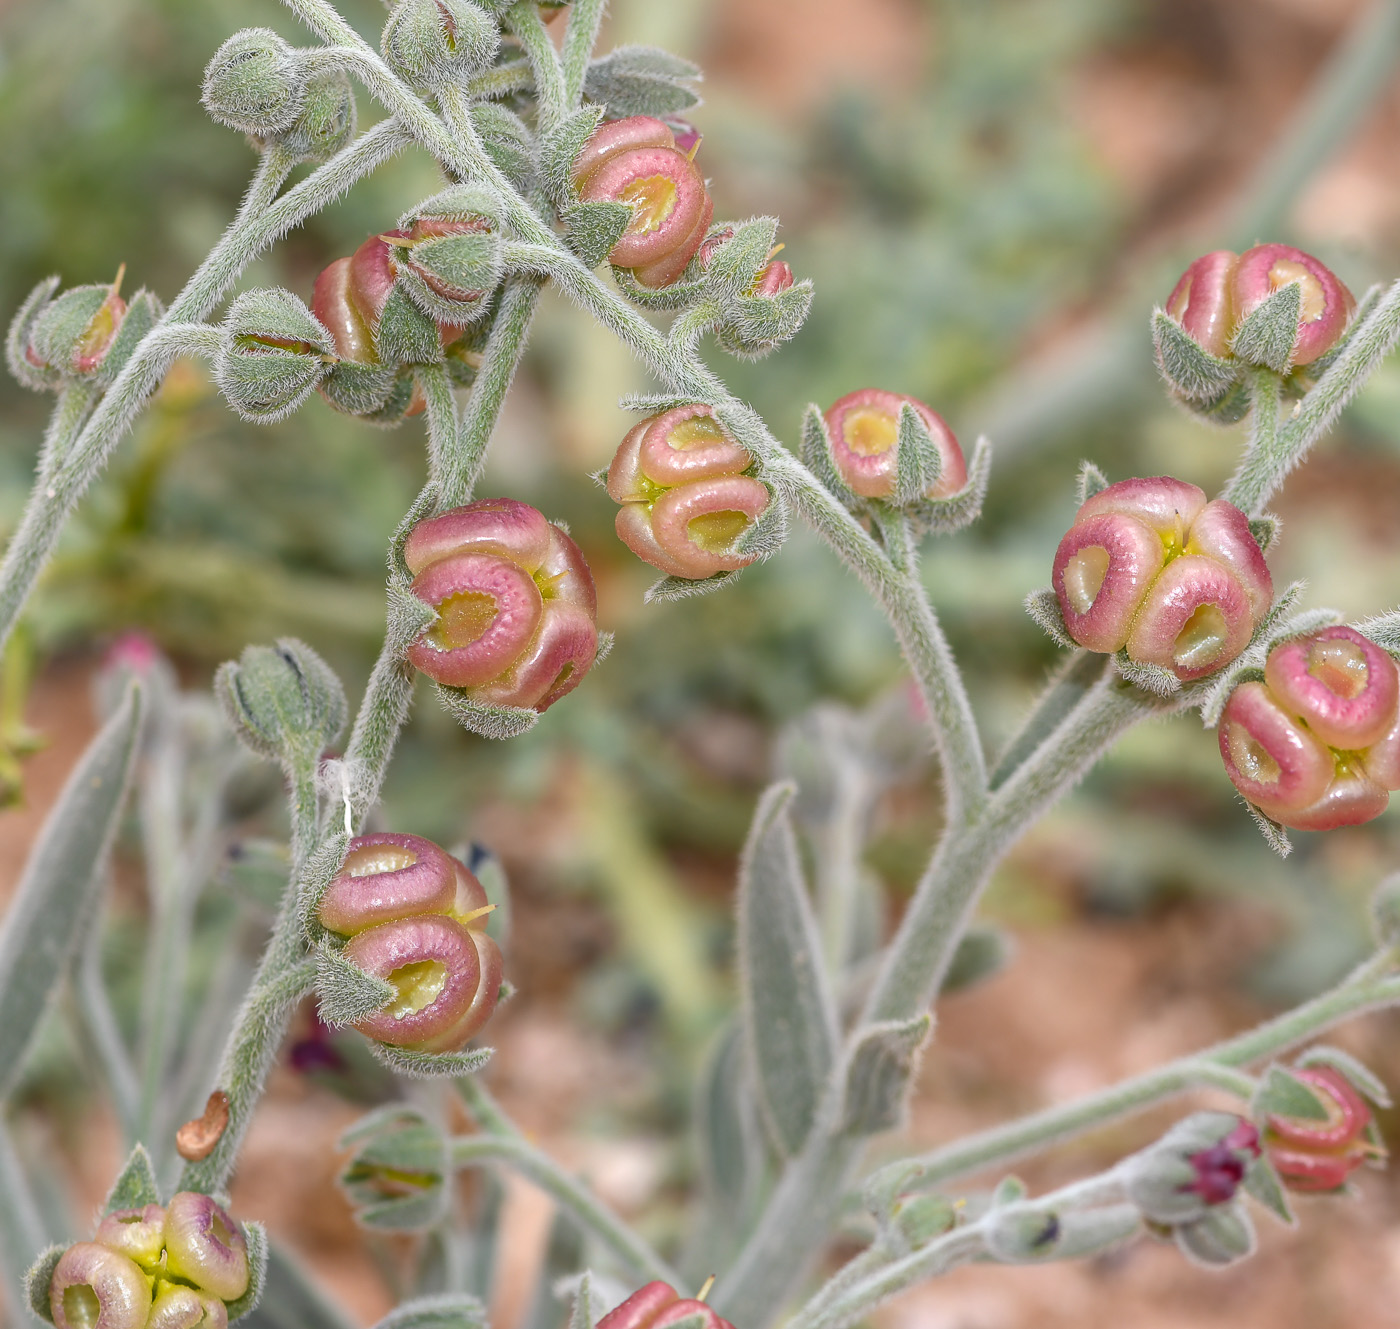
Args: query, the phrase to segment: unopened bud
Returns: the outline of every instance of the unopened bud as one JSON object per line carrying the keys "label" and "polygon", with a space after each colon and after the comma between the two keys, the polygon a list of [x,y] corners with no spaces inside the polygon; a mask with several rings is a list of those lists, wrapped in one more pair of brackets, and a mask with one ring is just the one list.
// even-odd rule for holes
{"label": "unopened bud", "polygon": [[260,290],[243,293],[232,303],[223,326],[224,335],[213,372],[220,391],[242,417],[261,422],[277,421],[295,411],[331,369],[335,351],[328,331],[299,299],[285,290]]}
{"label": "unopened bud", "polygon": [[213,118],[221,123],[257,137],[268,137],[289,129],[302,111],[304,92],[297,54],[283,38],[265,27],[242,30],[223,43],[206,68],[201,101]]}
{"label": "unopened bud", "polygon": [[283,638],[273,647],[247,647],[238,661],[223,664],[215,677],[215,692],[236,734],[254,752],[286,762],[313,762],[341,731],[347,718],[347,704],[341,684],[332,670],[312,649],[295,639]]}
{"label": "unopened bud", "polygon": [[1175,1224],[1193,1221],[1212,1207],[1230,1201],[1242,1185],[1248,1168],[1261,1154],[1257,1128],[1235,1114],[1202,1111],[1178,1123],[1154,1145],[1125,1161],[1124,1172],[1126,1195],[1150,1221]]}
{"label": "unopened bud", "polygon": [[461,186],[430,200],[401,221],[399,231],[386,234],[392,265],[402,289],[425,315],[451,327],[474,321],[485,311],[485,297],[498,285],[503,274],[503,250],[499,224],[500,201],[489,191]]}
{"label": "unopened bud", "polygon": [[318,163],[324,162],[348,145],[355,134],[357,119],[355,98],[349,77],[338,69],[326,69],[312,75],[305,83],[299,113],[287,129],[262,139],[265,145],[276,143],[281,151],[295,161]]}
{"label": "unopened bud", "polygon": [[382,1110],[350,1131],[341,1142],[356,1149],[339,1181],[355,1207],[357,1220],[369,1228],[393,1230],[416,1230],[428,1227],[441,1220],[448,1200],[447,1180],[450,1174],[446,1139],[418,1110],[396,1107]]}
{"label": "unopened bud", "polygon": [[32,322],[24,352],[25,361],[37,372],[51,371],[60,377],[68,375],[113,377],[106,363],[127,315],[127,302],[118,294],[123,273],[119,272],[115,281],[109,286],[95,285],[73,288],[44,306]]}
{"label": "unopened bud", "polygon": [[384,29],[381,48],[388,63],[418,89],[431,89],[468,79],[492,62],[499,44],[499,31],[495,22],[477,5],[467,0],[399,0]]}
{"label": "unopened bud", "polygon": [[1175,1228],[1174,1234],[1179,1248],[1193,1262],[1203,1266],[1217,1268],[1235,1263],[1251,1255],[1257,1245],[1254,1227],[1244,1207],[1238,1203],[1231,1203]]}

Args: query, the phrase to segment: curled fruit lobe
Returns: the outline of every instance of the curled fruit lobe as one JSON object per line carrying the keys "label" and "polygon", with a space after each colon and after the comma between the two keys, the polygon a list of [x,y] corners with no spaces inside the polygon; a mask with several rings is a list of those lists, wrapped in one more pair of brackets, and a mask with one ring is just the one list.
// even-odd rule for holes
{"label": "curled fruit lobe", "polygon": [[1167,668],[1183,680],[1199,679],[1229,663],[1244,649],[1272,601],[1272,579],[1243,512],[1222,499],[1208,502],[1201,489],[1169,477],[1123,480],[1086,500],[1058,548],[1053,569],[1053,584],[1069,636],[1088,649],[1107,653],[1125,648],[1131,659]]}
{"label": "curled fruit lobe", "polygon": [[704,1316],[704,1329],[735,1329],[732,1324],[718,1315],[711,1307],[700,1300],[680,1297],[672,1286],[658,1280],[643,1286],[600,1320],[596,1329],[659,1329],[696,1315]]}
{"label": "curled fruit lobe", "polygon": [[159,1205],[153,1204],[140,1208],[115,1211],[102,1219],[93,1238],[94,1242],[126,1256],[147,1270],[152,1270],[159,1266],[164,1244],[165,1209]]}
{"label": "curled fruit lobe", "polygon": [[166,1272],[224,1301],[236,1300],[248,1289],[249,1265],[246,1241],[238,1224],[213,1198],[198,1192],[187,1191],[174,1194],[166,1208],[165,1232]]}
{"label": "curled fruit lobe", "polygon": [[695,580],[748,566],[758,555],[738,550],[737,541],[767,508],[772,498],[765,484],[744,473],[754,464],[751,455],[726,432],[707,405],[695,404],[677,407],[640,422],[626,435],[609,468],[606,485],[609,496],[622,505],[615,520],[618,537],[639,557],[669,575]]}
{"label": "curled fruit lobe", "polygon": [[1265,664],[1265,681],[1241,684],[1231,695],[1219,722],[1219,744],[1226,771],[1240,794],[1274,820],[1293,829],[1323,830],[1369,822],[1386,808],[1390,790],[1400,787],[1400,671],[1390,656],[1349,626],[1339,625],[1281,643],[1272,649]]}
{"label": "curled fruit lobe", "polygon": [[152,1299],[150,1279],[132,1259],[103,1245],[92,1242],[80,1242],[65,1251],[54,1269],[49,1290],[50,1312],[57,1329],[144,1329],[148,1320]]}
{"label": "curled fruit lobe", "polygon": [[[938,452],[941,465],[938,481],[925,497],[940,498],[955,494],[965,486],[967,478],[964,456],[952,429],[932,408],[910,396],[867,387],[847,394],[832,404],[824,414],[837,470],[851,490],[862,497],[885,499],[894,495],[897,477],[900,415],[903,405],[910,405],[922,420]],[[775,266],[772,262],[759,277],[762,282]]]}
{"label": "curled fruit lobe", "polygon": [[1369,1140],[1373,1114],[1353,1085],[1335,1068],[1324,1066],[1290,1068],[1289,1073],[1311,1089],[1326,1114],[1324,1118],[1316,1119],[1269,1114],[1264,1135],[1267,1154],[1287,1186],[1296,1191],[1311,1192],[1337,1190],[1357,1168],[1381,1151]]}
{"label": "curled fruit lobe", "polygon": [[580,199],[586,202],[619,202],[631,206],[632,218],[608,256],[614,266],[630,269],[640,285],[655,289],[676,282],[701,243],[713,214],[713,206],[703,178],[693,162],[694,147],[682,151],[668,125],[650,116],[635,116],[603,124],[590,138],[573,164],[573,180]]}
{"label": "curled fruit lobe", "polygon": [[465,689],[479,702],[544,710],[579,685],[597,656],[596,593],[590,568],[572,539],[531,506],[505,498],[481,500],[418,523],[408,537],[403,555],[413,576],[412,593],[438,611],[438,620],[409,648],[408,657],[415,667],[440,683]]}

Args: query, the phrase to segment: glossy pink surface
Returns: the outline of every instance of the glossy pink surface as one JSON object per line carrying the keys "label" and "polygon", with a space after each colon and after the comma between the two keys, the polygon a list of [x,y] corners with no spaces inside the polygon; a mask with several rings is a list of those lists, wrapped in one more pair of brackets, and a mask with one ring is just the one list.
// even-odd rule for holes
{"label": "glossy pink surface", "polygon": [[1400,695],[1400,673],[1389,655],[1349,626],[1338,625],[1278,645],[1270,652],[1265,666],[1266,682],[1280,705],[1304,721],[1323,743],[1341,750],[1362,750],[1379,741],[1395,722]]}
{"label": "glossy pink surface", "polygon": [[1241,255],[1232,280],[1232,296],[1237,324],[1285,283],[1298,282],[1303,288],[1303,307],[1292,363],[1299,365],[1309,364],[1330,349],[1342,335],[1356,303],[1350,292],[1329,269],[1314,257],[1293,247],[1281,244],[1267,244],[1252,248]]}
{"label": "glossy pink surface", "polygon": [[[889,498],[895,491],[898,451],[897,432],[900,413],[904,404],[913,407],[925,424],[937,448],[942,465],[939,480],[927,497],[946,497],[959,491],[966,485],[966,466],[962,451],[952,430],[932,408],[910,396],[875,388],[864,388],[846,394],[827,408],[824,417],[831,440],[833,457],[840,476],[855,493],[868,498]],[[867,412],[882,418],[886,428],[894,433],[895,439],[886,450],[875,452],[862,452],[853,447],[851,433],[856,419]]]}
{"label": "glossy pink surface", "polygon": [[[1075,522],[1058,547],[1052,571],[1052,581],[1069,635],[1088,650],[1114,652],[1127,644],[1135,615],[1163,566],[1165,554],[1160,537],[1137,519],[1120,512],[1105,512]],[[1101,586],[1086,610],[1076,607],[1077,596],[1068,580],[1077,556],[1101,549],[1108,559]]]}
{"label": "glossy pink surface", "polygon": [[1242,795],[1276,820],[1285,822],[1291,811],[1300,811],[1320,800],[1334,777],[1334,761],[1325,746],[1280,707],[1264,683],[1251,681],[1235,688],[1222,714],[1216,732],[1227,775]]}
{"label": "glossy pink surface", "polygon": [[1232,303],[1231,282],[1238,257],[1233,251],[1222,250],[1209,253],[1196,260],[1187,268],[1168,298],[1165,308],[1204,350],[1217,357],[1227,357],[1230,352],[1229,344],[1235,328]]}
{"label": "glossy pink surface", "polygon": [[[458,890],[456,861],[430,840],[403,833],[381,832],[357,837],[350,841],[346,864],[328,886],[318,908],[318,919],[328,930],[349,936],[393,919],[420,914],[447,913],[453,910]],[[361,865],[379,850],[398,851],[416,858],[410,865],[395,870],[366,872]]]}

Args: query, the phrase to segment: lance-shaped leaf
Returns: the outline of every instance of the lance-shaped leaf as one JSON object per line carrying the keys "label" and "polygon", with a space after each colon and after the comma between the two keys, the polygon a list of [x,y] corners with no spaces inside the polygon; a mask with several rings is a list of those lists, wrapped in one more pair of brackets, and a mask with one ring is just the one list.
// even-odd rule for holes
{"label": "lance-shaped leaf", "polygon": [[1052,587],[1045,587],[1027,594],[1024,603],[1025,610],[1035,623],[1058,645],[1066,649],[1074,649],[1076,644],[1070,636],[1064,622],[1057,597]]}
{"label": "lance-shaped leaf", "polygon": [[836,1014],[790,818],[793,785],[786,783],[769,787],[760,800],[741,861],[737,907],[739,976],[746,1041],[753,1081],[766,1124],[778,1148],[787,1155],[797,1153],[812,1126],[820,1098],[836,1059],[838,1042]]}
{"label": "lance-shaped leaf", "polygon": [[486,1311],[479,1299],[463,1292],[420,1298],[402,1303],[376,1324],[375,1329],[483,1329],[486,1324]]}
{"label": "lance-shaped leaf", "polygon": [[697,104],[699,97],[683,84],[701,78],[699,67],[660,48],[626,44],[591,62],[585,76],[584,92],[589,101],[606,106],[612,119],[638,115],[661,117],[674,115]]}
{"label": "lance-shaped leaf", "polygon": [[242,1319],[256,1309],[262,1297],[267,1274],[268,1260],[268,1241],[265,1229],[261,1223],[250,1221],[242,1224],[244,1238],[246,1243],[249,1278],[247,1289],[239,1298],[227,1304],[227,1317],[230,1324]]}
{"label": "lance-shaped leaf", "polygon": [[370,1040],[369,1047],[378,1060],[396,1072],[414,1078],[453,1077],[477,1072],[490,1058],[494,1049],[487,1048],[445,1053],[434,1053],[393,1046]]}
{"label": "lance-shaped leaf", "polygon": [[991,442],[984,436],[979,436],[968,463],[968,478],[962,489],[947,497],[924,499],[911,505],[907,511],[916,534],[951,534],[969,525],[981,515],[990,478],[991,456]]}
{"label": "lance-shaped leaf", "polygon": [[359,968],[342,952],[323,942],[314,949],[319,1000],[319,1014],[324,1023],[336,1029],[352,1025],[381,1009],[395,997],[397,991],[390,983]]}
{"label": "lance-shaped leaf", "polygon": [[96,904],[102,868],[114,837],[140,741],[144,704],[140,688],[133,682],[121,704],[90,745],[66,783],[31,854],[0,933],[0,1101],[14,1085],[32,1037],[61,984]]}
{"label": "lance-shaped leaf", "polygon": [[144,1146],[138,1143],[133,1149],[123,1170],[112,1186],[103,1205],[103,1214],[107,1215],[119,1210],[143,1208],[148,1205],[161,1203],[161,1197],[152,1162]]}
{"label": "lance-shaped leaf", "polygon": [[538,141],[541,171],[547,191],[556,205],[563,206],[574,201],[576,196],[572,178],[573,165],[603,119],[602,106],[589,106],[576,111],[543,133]]}
{"label": "lance-shaped leaf", "polygon": [[562,1320],[564,1296],[557,1289],[561,1281],[578,1269],[583,1262],[584,1248],[582,1231],[571,1217],[559,1211],[551,1226],[545,1252],[527,1313],[520,1322],[520,1329],[556,1329]]}
{"label": "lance-shaped leaf", "polygon": [[1387,1109],[1393,1106],[1391,1094],[1382,1080],[1362,1062],[1350,1054],[1332,1045],[1320,1044],[1309,1048],[1295,1060],[1297,1067],[1326,1067],[1338,1072],[1361,1094],[1379,1107]]}
{"label": "lance-shaped leaf", "polygon": [[824,487],[846,507],[855,507],[861,501],[841,477],[835,463],[829,434],[821,408],[812,402],[806,409],[803,419],[801,441],[801,460]]}
{"label": "lance-shaped leaf", "polygon": [[960,940],[943,982],[941,993],[946,994],[971,986],[993,976],[1004,968],[1014,953],[1014,942],[1009,934],[996,927],[985,925],[969,927]]}
{"label": "lance-shaped leaf", "polygon": [[28,1302],[22,1297],[25,1277],[38,1252],[46,1245],[49,1234],[37,1201],[8,1129],[0,1119],[0,1308],[12,1324],[22,1324]]}
{"label": "lance-shaped leaf", "polygon": [[443,1218],[450,1198],[447,1183],[450,1171],[447,1141],[443,1133],[418,1110],[393,1103],[366,1116],[341,1138],[341,1147],[355,1147],[355,1152],[339,1179],[356,1210],[356,1218],[363,1226],[385,1230],[418,1230],[433,1226]]}
{"label": "lance-shaped leaf", "polygon": [[733,1023],[724,1031],[697,1082],[694,1116],[700,1177],[717,1213],[731,1217],[744,1213],[761,1180],[765,1164],[765,1149],[745,1059],[743,1031],[739,1024]]}
{"label": "lance-shaped leaf", "polygon": [[567,1329],[594,1329],[598,1321],[606,1311],[604,1306],[598,1300],[592,1286],[592,1271],[585,1270],[579,1279]]}
{"label": "lance-shaped leaf", "polygon": [[629,204],[610,200],[583,201],[566,207],[562,212],[566,227],[566,242],[578,258],[589,268],[597,267],[615,246],[633,218],[633,209]]}
{"label": "lance-shaped leaf", "polygon": [[883,1022],[869,1026],[856,1042],[847,1063],[841,1125],[844,1131],[858,1135],[868,1135],[898,1126],[903,1118],[908,1087],[917,1065],[918,1054],[932,1028],[932,1016],[927,1013],[910,1020]]}
{"label": "lance-shaped leaf", "polygon": [[1177,394],[1193,402],[1210,402],[1219,398],[1238,379],[1238,366],[1205,351],[1176,320],[1161,309],[1156,309],[1152,318],[1152,334],[1158,366],[1168,384]]}
{"label": "lance-shaped leaf", "polygon": [[1287,371],[1298,339],[1302,297],[1301,286],[1295,281],[1282,286],[1255,308],[1241,323],[1232,340],[1231,349],[1237,357],[1250,363],[1267,367],[1280,374]]}
{"label": "lance-shaped leaf", "polygon": [[483,737],[499,740],[517,737],[531,729],[539,721],[539,714],[533,709],[484,703],[473,699],[463,690],[436,683],[434,687],[440,701],[464,728]]}
{"label": "lance-shaped leaf", "polygon": [[1109,487],[1109,482],[1103,471],[1093,462],[1086,459],[1081,461],[1076,484],[1076,492],[1078,501],[1081,506],[1096,494]]}
{"label": "lance-shaped leaf", "polygon": [[1245,806],[1268,845],[1282,858],[1287,858],[1292,851],[1292,844],[1284,828],[1251,803],[1246,802]]}
{"label": "lance-shaped leaf", "polygon": [[653,584],[644,595],[644,602],[648,604],[689,599],[722,589],[733,582],[743,570],[717,573],[705,578],[694,579],[671,576],[664,577]]}
{"label": "lance-shaped leaf", "polygon": [[903,403],[899,414],[895,490],[892,501],[897,507],[912,504],[924,498],[939,482],[942,472],[942,456],[925,421],[909,403]]}

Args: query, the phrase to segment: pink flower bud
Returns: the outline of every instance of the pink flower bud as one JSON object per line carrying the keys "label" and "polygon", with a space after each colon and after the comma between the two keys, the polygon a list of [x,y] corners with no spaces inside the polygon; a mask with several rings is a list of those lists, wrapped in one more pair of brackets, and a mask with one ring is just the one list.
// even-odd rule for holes
{"label": "pink flower bud", "polygon": [[351,938],[345,949],[346,956],[361,969],[392,984],[397,996],[387,1007],[354,1024],[356,1029],[381,1043],[438,1053],[458,1049],[485,1024],[495,1009],[503,976],[500,951],[488,936],[447,917],[431,915],[401,919],[373,927]]}
{"label": "pink flower bud", "polygon": [[1371,780],[1386,790],[1400,789],[1400,711],[1385,733],[1361,755],[1361,764]]}
{"label": "pink flower bud", "polygon": [[1192,1181],[1180,1189],[1196,1195],[1207,1205],[1223,1204],[1233,1199],[1244,1179],[1249,1163],[1261,1155],[1258,1130],[1252,1123],[1241,1119],[1236,1127],[1220,1142],[1189,1156],[1188,1161],[1195,1175]]}
{"label": "pink flower bud", "polygon": [[56,1264],[49,1288],[49,1307],[56,1329],[146,1329],[152,1298],[150,1279],[130,1258],[99,1244],[83,1241],[68,1248]]}
{"label": "pink flower bud", "polygon": [[165,1239],[167,1272],[225,1301],[235,1300],[248,1289],[249,1269],[246,1241],[240,1228],[227,1212],[211,1197],[198,1192],[179,1192],[173,1196],[166,1208]]}
{"label": "pink flower bud", "polygon": [[680,1298],[673,1287],[658,1280],[645,1285],[600,1320],[596,1329],[658,1329],[697,1314],[705,1315],[704,1329],[735,1329],[730,1322],[722,1318],[707,1304],[696,1299]]}
{"label": "pink flower bud", "polygon": [[1203,255],[1189,266],[1174,288],[1166,303],[1166,310],[1204,350],[1218,358],[1230,355],[1230,340],[1236,327],[1231,300],[1231,283],[1239,257],[1234,252],[1222,250]]}
{"label": "pink flower bud", "polygon": [[734,552],[735,541],[767,508],[771,498],[764,484],[742,473],[752,465],[751,455],[725,432],[709,407],[699,403],[674,408],[639,423],[626,435],[609,469],[606,486],[610,497],[622,504],[616,519],[617,536],[640,558],[670,575],[696,580],[749,565],[758,555]]}
{"label": "pink flower bud", "polygon": [[156,1284],[156,1295],[145,1329],[226,1329],[228,1322],[227,1309],[223,1300],[181,1285],[161,1281]]}
{"label": "pink flower bud", "polygon": [[1218,742],[1228,776],[1242,795],[1275,820],[1291,826],[1290,816],[1314,804],[1324,795],[1334,776],[1334,760],[1323,744],[1281,708],[1265,684],[1251,681],[1234,689],[1218,723]]}
{"label": "pink flower bud", "polygon": [[714,210],[703,179],[688,152],[678,148],[670,128],[652,117],[635,116],[601,125],[574,161],[573,179],[583,201],[614,201],[630,204],[634,216],[608,257],[617,267],[630,268],[639,284],[655,289],[676,281],[703,239]]}
{"label": "pink flower bud", "polygon": [[164,1242],[165,1211],[160,1205],[152,1204],[141,1208],[116,1211],[104,1217],[97,1228],[93,1240],[99,1244],[125,1255],[149,1270],[159,1264]]}
{"label": "pink flower bud", "polygon": [[903,404],[912,406],[926,425],[939,453],[943,465],[938,482],[927,497],[944,497],[960,491],[966,483],[966,468],[962,451],[953,432],[937,412],[911,396],[868,387],[846,394],[828,408],[824,416],[831,440],[833,457],[840,476],[856,494],[870,498],[890,498],[895,492],[897,470],[899,418]]}
{"label": "pink flower bud", "polygon": [[794,273],[789,264],[781,260],[772,260],[761,269],[750,292],[753,296],[770,297],[790,288],[794,283]]}
{"label": "pink flower bud", "polygon": [[1374,781],[1360,765],[1338,758],[1335,776],[1321,797],[1310,806],[1273,819],[1294,829],[1323,831],[1363,824],[1379,816],[1388,806],[1388,792]]}
{"label": "pink flower bud", "polygon": [[1400,672],[1389,655],[1351,627],[1339,625],[1278,645],[1270,652],[1265,667],[1266,682],[1279,704],[1306,724],[1319,740],[1333,748],[1354,751],[1371,747],[1393,726],[1400,697]]}
{"label": "pink flower bud", "polygon": [[1334,346],[1341,336],[1355,307],[1355,299],[1337,277],[1316,258],[1283,243],[1256,246],[1241,255],[1233,272],[1231,294],[1236,325],[1283,285],[1298,283],[1302,296],[1298,338],[1292,358],[1294,365],[1308,365]]}
{"label": "pink flower bud", "polygon": [[469,689],[480,701],[544,710],[577,686],[597,658],[596,591],[586,561],[572,540],[531,507],[507,498],[476,502],[417,524],[406,543],[403,557],[414,575],[413,593],[438,610],[439,618],[409,650],[408,658],[421,671],[442,684]]}
{"label": "pink flower bud", "polygon": [[1295,1191],[1310,1192],[1335,1190],[1343,1185],[1352,1172],[1379,1152],[1367,1137],[1373,1114],[1347,1078],[1330,1066],[1291,1068],[1288,1073],[1311,1088],[1327,1113],[1323,1120],[1269,1114],[1265,1131],[1266,1152],[1287,1186]]}
{"label": "pink flower bud", "polygon": [[447,914],[453,911],[459,889],[455,861],[435,844],[417,836],[398,833],[377,833],[352,839],[343,867],[324,892],[317,913],[323,925],[337,934],[352,935],[383,922],[420,914]]}
{"label": "pink flower bud", "polygon": [[1068,633],[1078,644],[1098,652],[1125,648],[1131,659],[1164,667],[1186,681],[1218,670],[1242,651],[1272,602],[1272,579],[1243,513],[1222,499],[1207,503],[1201,489],[1167,476],[1121,481],[1086,500],[1057,551],[1051,577]]}

